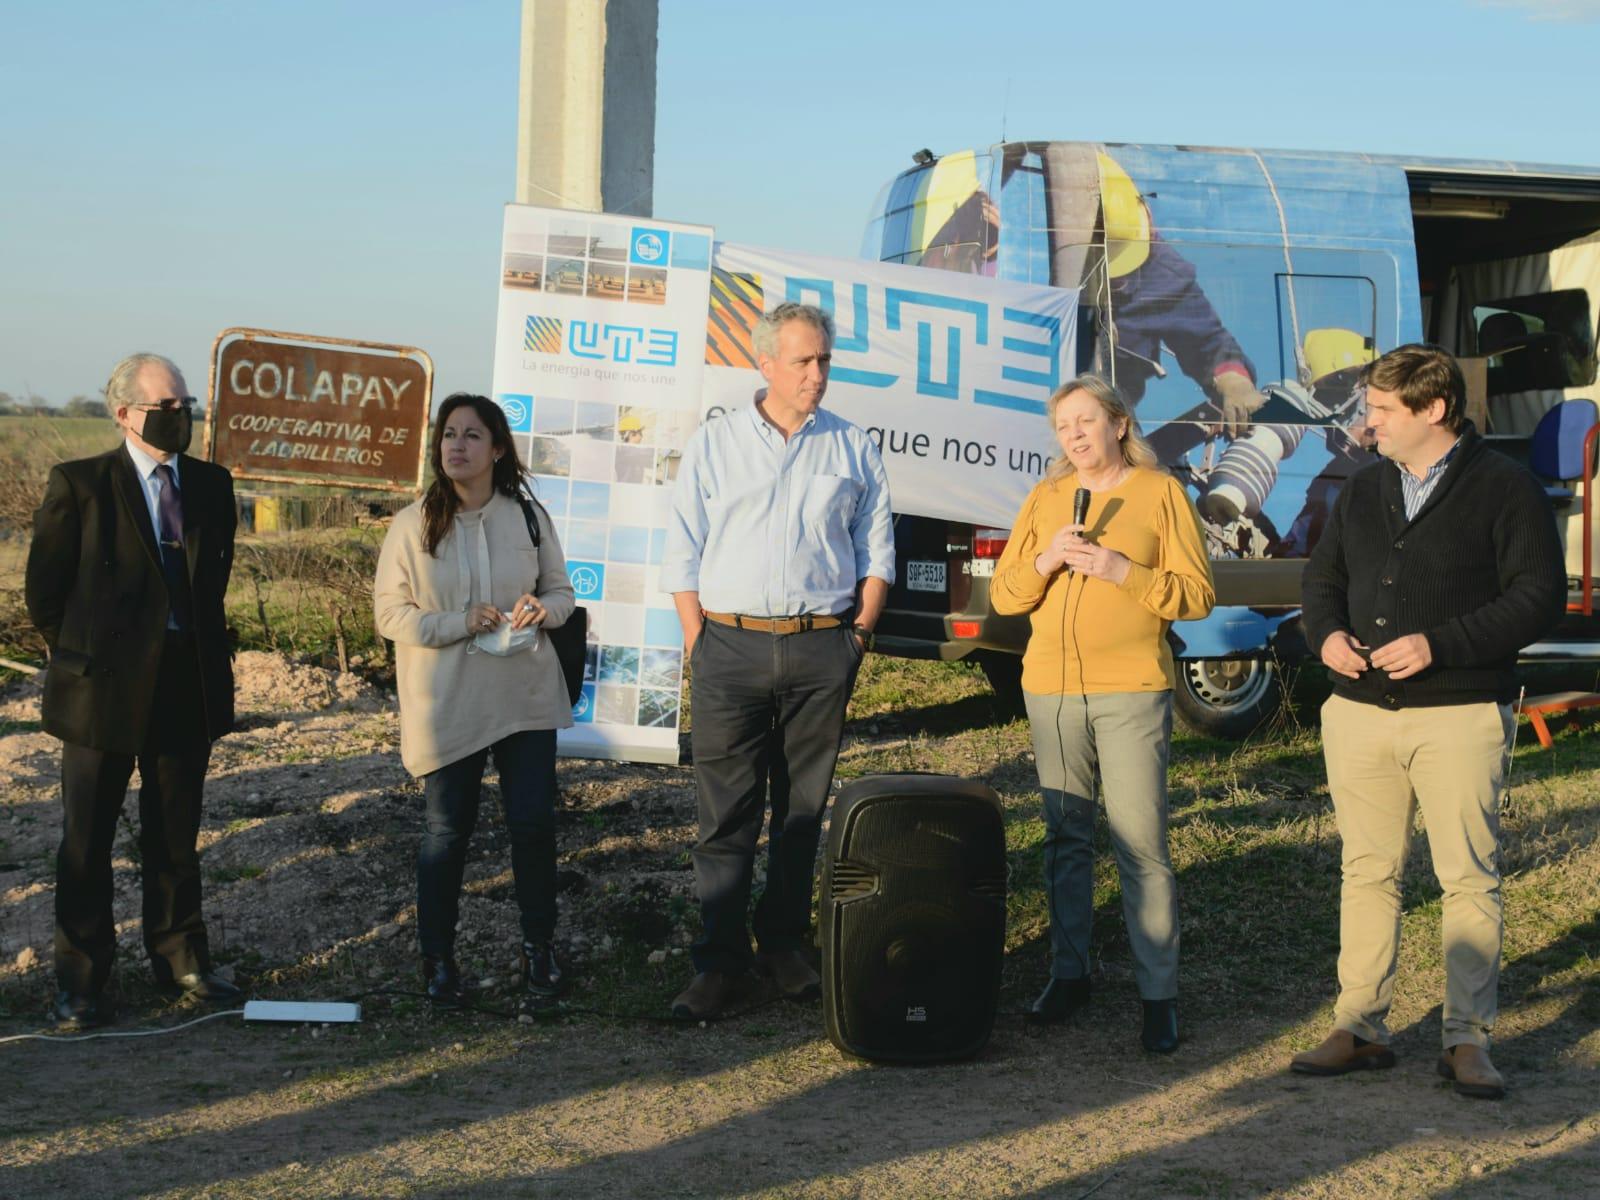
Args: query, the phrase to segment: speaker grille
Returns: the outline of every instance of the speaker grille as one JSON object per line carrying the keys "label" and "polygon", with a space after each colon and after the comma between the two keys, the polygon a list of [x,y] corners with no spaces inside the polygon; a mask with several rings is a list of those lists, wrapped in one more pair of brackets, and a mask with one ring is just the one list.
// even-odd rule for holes
{"label": "speaker grille", "polygon": [[877,890],[879,877],[876,872],[861,864],[848,861],[839,861],[831,865],[831,894],[834,900],[843,903],[873,895]]}
{"label": "speaker grille", "polygon": [[1004,905],[1007,893],[1008,879],[1006,872],[991,872],[980,873],[969,882],[970,890],[975,894],[987,899]]}
{"label": "speaker grille", "polygon": [[838,796],[830,832],[823,909],[824,1013],[830,1039],[848,1054],[890,1061],[931,1061],[974,1054],[988,1039],[996,1011],[1004,941],[1007,875],[1003,820],[996,795],[977,782],[938,776],[875,776],[853,782]]}

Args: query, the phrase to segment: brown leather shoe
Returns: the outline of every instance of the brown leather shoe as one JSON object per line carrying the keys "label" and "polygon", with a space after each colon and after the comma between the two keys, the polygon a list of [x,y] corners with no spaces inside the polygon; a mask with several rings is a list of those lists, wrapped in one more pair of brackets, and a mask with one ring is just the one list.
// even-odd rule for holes
{"label": "brown leather shoe", "polygon": [[677,1019],[689,1021],[707,1020],[716,1017],[726,1005],[733,989],[734,977],[723,972],[708,971],[697,974],[687,987],[674,1000],[671,1007],[672,1015]]}
{"label": "brown leather shoe", "polygon": [[1463,1043],[1445,1049],[1438,1062],[1438,1073],[1443,1077],[1454,1081],[1454,1089],[1459,1095],[1485,1099],[1501,1099],[1505,1094],[1504,1079],[1493,1065],[1485,1048],[1471,1043]]}
{"label": "brown leather shoe", "polygon": [[1294,1056],[1291,1061],[1291,1070],[1298,1073],[1320,1076],[1334,1076],[1361,1070],[1392,1068],[1397,1060],[1389,1046],[1367,1041],[1346,1030],[1336,1029],[1317,1047]]}
{"label": "brown leather shoe", "polygon": [[793,1000],[810,1000],[820,996],[821,979],[800,950],[761,953],[758,957],[758,966],[773,979],[783,997]]}

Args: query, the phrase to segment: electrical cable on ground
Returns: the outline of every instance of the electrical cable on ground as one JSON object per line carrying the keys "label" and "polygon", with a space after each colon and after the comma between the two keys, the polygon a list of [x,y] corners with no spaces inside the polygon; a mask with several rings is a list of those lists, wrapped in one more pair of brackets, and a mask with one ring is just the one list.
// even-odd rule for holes
{"label": "electrical cable on ground", "polygon": [[[729,1022],[770,1007],[784,997],[774,996],[725,1013],[715,1018],[694,1021],[653,1013],[609,1011],[557,1002],[548,1007],[511,1011],[470,1003],[434,1009],[440,1013],[462,1012],[515,1020],[526,1014],[538,1023],[577,1016],[589,1016],[618,1024],[654,1024],[681,1027]],[[57,1043],[80,1042],[103,1039],[163,1036],[223,1017],[242,1016],[244,1009],[238,1008],[205,1014],[176,1025],[142,1030],[106,1030],[80,1034],[58,1033],[26,1033],[0,1037],[0,1045],[31,1040]],[[368,997],[397,997],[430,1000],[426,993],[401,989],[376,989],[342,997],[343,1001],[352,1003]]]}
{"label": "electrical cable on ground", "polygon": [[[434,1007],[433,1011],[443,1014],[454,1012],[469,1012],[506,1019],[517,1019],[524,1015],[530,1016],[537,1022],[575,1016],[590,1016],[616,1023],[658,1024],[678,1027],[727,1022],[773,1006],[785,997],[773,996],[709,1019],[692,1020],[656,1013],[606,1011],[591,1007],[571,1005],[559,1000],[549,1007],[515,1011],[497,1009],[473,1003]],[[402,989],[378,989],[341,997],[346,1002],[354,1002],[367,997],[402,997],[432,1001],[425,992]]]}
{"label": "electrical cable on ground", "polygon": [[226,1017],[243,1015],[243,1008],[208,1013],[173,1026],[141,1030],[104,1031],[81,1034],[26,1033],[0,1037],[0,1044],[31,1040],[59,1043],[80,1042],[102,1039],[150,1037],[170,1034],[206,1022]]}

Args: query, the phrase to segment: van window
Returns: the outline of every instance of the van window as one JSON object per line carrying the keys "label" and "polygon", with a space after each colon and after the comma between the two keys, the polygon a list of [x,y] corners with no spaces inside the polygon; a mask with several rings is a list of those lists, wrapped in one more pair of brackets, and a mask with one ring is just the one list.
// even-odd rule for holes
{"label": "van window", "polygon": [[1588,295],[1582,288],[1494,300],[1472,307],[1477,353],[1489,358],[1487,388],[1490,395],[1585,386],[1596,379],[1596,362]]}
{"label": "van window", "polygon": [[1348,409],[1360,369],[1376,358],[1377,297],[1374,282],[1366,276],[1298,273],[1276,275],[1278,330],[1278,378],[1297,381],[1317,392],[1321,408]]}

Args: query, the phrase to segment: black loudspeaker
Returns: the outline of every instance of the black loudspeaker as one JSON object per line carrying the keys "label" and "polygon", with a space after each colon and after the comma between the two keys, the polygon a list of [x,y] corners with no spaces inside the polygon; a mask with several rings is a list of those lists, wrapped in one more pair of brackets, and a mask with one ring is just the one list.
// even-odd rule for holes
{"label": "black loudspeaker", "polygon": [[936,775],[901,774],[864,777],[845,786],[834,803],[822,885],[823,1004],[827,1035],[844,1054],[881,1061],[924,1062],[968,1057],[980,1051],[990,1036],[997,1010],[1005,932],[1007,869],[1002,809],[995,791],[976,781]]}

